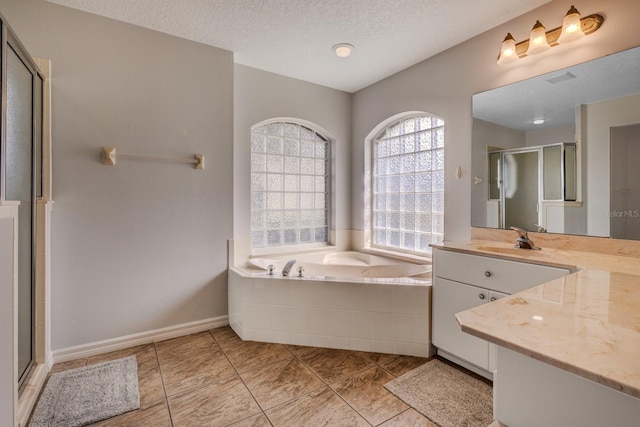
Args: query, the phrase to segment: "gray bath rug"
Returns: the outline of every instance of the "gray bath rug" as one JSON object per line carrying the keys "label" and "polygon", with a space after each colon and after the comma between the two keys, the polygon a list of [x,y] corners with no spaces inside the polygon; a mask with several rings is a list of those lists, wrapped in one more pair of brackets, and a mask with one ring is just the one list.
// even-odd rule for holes
{"label": "gray bath rug", "polygon": [[82,426],[105,419],[139,408],[140,403],[137,374],[137,363],[135,355],[129,357],[52,374],[39,400],[30,424],[31,427],[71,427]]}
{"label": "gray bath rug", "polygon": [[488,427],[493,421],[492,396],[492,389],[490,385],[438,360],[434,359],[386,384],[385,388],[416,410],[443,427]]}

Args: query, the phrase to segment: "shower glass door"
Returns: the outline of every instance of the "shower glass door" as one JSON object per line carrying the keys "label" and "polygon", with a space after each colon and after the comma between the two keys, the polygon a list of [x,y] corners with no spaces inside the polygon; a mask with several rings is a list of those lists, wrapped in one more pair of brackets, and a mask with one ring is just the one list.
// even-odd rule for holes
{"label": "shower glass door", "polygon": [[9,33],[3,45],[6,68],[6,101],[4,155],[4,200],[20,201],[18,209],[18,293],[17,318],[18,364],[19,389],[21,389],[29,375],[35,359],[34,337],[35,333],[34,316],[35,220],[36,208],[35,204],[37,195],[36,182],[42,176],[37,171],[41,162],[37,157],[41,154],[41,149],[36,150],[36,143],[41,140],[41,108],[35,108],[37,102],[42,103],[42,80],[33,66],[29,64],[28,57],[15,38]]}
{"label": "shower glass door", "polygon": [[514,226],[530,231],[536,231],[539,223],[539,171],[538,150],[528,151],[505,153],[503,157],[503,213],[504,223],[502,228],[508,229]]}

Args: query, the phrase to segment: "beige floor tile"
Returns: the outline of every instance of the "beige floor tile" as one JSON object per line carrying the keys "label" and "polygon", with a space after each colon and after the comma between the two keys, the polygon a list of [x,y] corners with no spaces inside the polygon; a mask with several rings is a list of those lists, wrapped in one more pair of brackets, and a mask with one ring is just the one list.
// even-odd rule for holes
{"label": "beige floor tile", "polygon": [[293,401],[282,404],[265,412],[272,424],[276,427],[307,426],[357,426],[368,427],[369,425],[357,412],[350,407],[330,389],[328,387],[310,393]]}
{"label": "beige floor tile", "polygon": [[261,411],[261,413],[232,424],[228,427],[271,427],[271,423],[270,423],[265,415]]}
{"label": "beige floor tile", "polygon": [[221,348],[226,352],[231,351],[242,345],[245,341],[240,338],[230,326],[224,326],[226,327],[216,328],[210,331],[216,341]]}
{"label": "beige floor tile", "polygon": [[397,356],[397,357],[387,362],[381,363],[381,366],[395,376],[398,377],[422,365],[431,359],[411,356]]}
{"label": "beige floor tile", "polygon": [[306,367],[296,358],[277,363],[261,368],[241,374],[241,377],[262,408],[266,409],[301,396],[317,389],[324,387],[324,384]]}
{"label": "beige floor tile", "polygon": [[237,375],[235,371],[220,349],[198,354],[191,356],[184,356],[179,360],[168,363],[160,362],[160,367],[167,397],[200,387],[228,379]]}
{"label": "beige floor tile", "polygon": [[86,365],[86,358],[77,359],[73,360],[54,364],[52,368],[49,373],[50,374],[67,370],[72,369],[83,367]]}
{"label": "beige floor tile", "polygon": [[89,357],[87,360],[87,365],[90,365],[114,360],[130,356],[135,355],[138,363],[138,373],[140,374],[158,367],[158,363],[154,343],[150,344],[142,345],[107,353]]}
{"label": "beige floor tile", "polygon": [[219,350],[219,346],[217,345],[209,331],[176,338],[155,343],[159,363],[169,363],[178,361],[183,359],[184,357]]}
{"label": "beige floor tile", "polygon": [[208,385],[189,392],[174,396],[169,398],[169,405],[174,427],[226,426],[234,422],[239,421],[256,414],[261,414],[261,410],[241,380],[237,377],[212,385]]}
{"label": "beige floor tile", "polygon": [[295,356],[282,345],[269,343],[257,342],[245,342],[241,345],[236,347],[230,351],[225,351],[228,358],[239,373],[262,367],[269,364],[284,360],[293,358]]}
{"label": "beige floor tile", "polygon": [[329,384],[373,366],[373,362],[363,357],[361,352],[343,350],[319,348],[314,349],[300,353],[299,358],[309,367],[324,381]]}
{"label": "beige floor tile", "polygon": [[438,425],[434,423],[426,417],[416,411],[412,407],[386,422],[380,425],[380,427],[438,427]]}
{"label": "beige floor tile", "polygon": [[89,425],[93,427],[171,427],[171,421],[166,401],[162,400],[154,405],[149,407],[136,410],[96,423]]}
{"label": "beige floor tile", "polygon": [[394,379],[394,377],[379,367],[375,366],[364,371],[344,379],[332,385],[332,387],[347,403],[357,411],[371,424],[377,425],[399,414],[410,407],[384,388],[384,384]]}
{"label": "beige floor tile", "polygon": [[160,400],[164,400],[166,397],[164,392],[164,388],[159,367],[156,367],[144,373],[138,373],[138,385],[140,397],[140,402],[141,408],[152,406]]}
{"label": "beige floor tile", "polygon": [[360,353],[365,357],[370,360],[379,365],[380,365],[391,361],[401,356],[395,354],[379,353],[369,352]]}

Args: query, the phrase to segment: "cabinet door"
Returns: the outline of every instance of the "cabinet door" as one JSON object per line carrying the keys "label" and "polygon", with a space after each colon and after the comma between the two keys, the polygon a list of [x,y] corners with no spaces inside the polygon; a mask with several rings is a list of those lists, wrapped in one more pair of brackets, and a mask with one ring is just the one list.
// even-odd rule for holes
{"label": "cabinet door", "polygon": [[[497,345],[489,342],[489,352],[488,367],[490,372],[493,373],[497,367],[496,363],[497,357]],[[489,291],[488,294],[489,298],[488,302],[492,302],[509,295],[507,294],[494,291]]]}
{"label": "cabinet door", "polygon": [[488,342],[461,331],[454,314],[488,302],[489,292],[484,289],[440,278],[435,278],[433,288],[433,343],[436,347],[467,361],[483,369],[488,370]]}

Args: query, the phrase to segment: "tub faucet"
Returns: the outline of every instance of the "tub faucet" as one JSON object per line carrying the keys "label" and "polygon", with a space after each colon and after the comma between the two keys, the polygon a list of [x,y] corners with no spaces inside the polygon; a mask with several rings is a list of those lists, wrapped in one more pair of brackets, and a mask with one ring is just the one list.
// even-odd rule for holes
{"label": "tub faucet", "polygon": [[282,276],[284,277],[289,276],[290,271],[296,261],[295,259],[288,261],[283,268],[282,272]]}
{"label": "tub faucet", "polygon": [[527,249],[538,250],[541,248],[536,247],[532,241],[528,237],[528,232],[518,227],[511,226],[510,229],[511,229],[518,233],[519,237],[516,242],[516,248]]}

